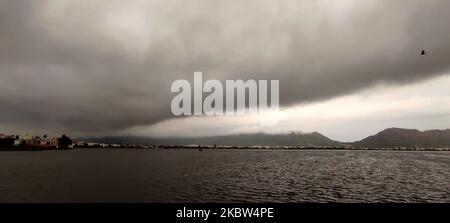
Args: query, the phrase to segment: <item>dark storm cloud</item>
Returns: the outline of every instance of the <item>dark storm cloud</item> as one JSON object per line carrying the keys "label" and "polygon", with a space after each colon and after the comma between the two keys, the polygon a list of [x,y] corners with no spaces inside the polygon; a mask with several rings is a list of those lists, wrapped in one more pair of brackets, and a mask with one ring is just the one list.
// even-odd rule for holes
{"label": "dark storm cloud", "polygon": [[[450,30],[447,23],[450,19],[450,2],[446,0],[362,1],[133,1],[41,1],[7,0],[0,3],[0,124],[20,126],[24,128],[62,129],[74,133],[82,134],[115,132],[131,126],[151,124],[172,117],[170,110],[170,83],[179,78],[191,80],[194,71],[204,71],[204,78],[231,79],[279,79],[281,103],[286,106],[294,104],[325,99],[354,92],[379,83],[407,83],[446,73],[450,67]],[[425,57],[418,54],[423,48],[430,52]]]}

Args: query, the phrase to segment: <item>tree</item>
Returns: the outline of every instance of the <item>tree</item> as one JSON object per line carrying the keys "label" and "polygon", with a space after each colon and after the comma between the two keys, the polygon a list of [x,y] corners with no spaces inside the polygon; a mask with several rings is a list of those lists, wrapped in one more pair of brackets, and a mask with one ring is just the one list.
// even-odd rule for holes
{"label": "tree", "polygon": [[63,134],[61,138],[58,138],[58,147],[64,149],[68,148],[72,143],[72,140],[64,134]]}

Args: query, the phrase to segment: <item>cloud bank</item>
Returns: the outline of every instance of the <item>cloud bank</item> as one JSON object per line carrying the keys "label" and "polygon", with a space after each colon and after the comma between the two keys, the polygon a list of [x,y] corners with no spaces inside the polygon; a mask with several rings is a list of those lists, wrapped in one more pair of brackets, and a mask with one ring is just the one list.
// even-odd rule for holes
{"label": "cloud bank", "polygon": [[[258,133],[262,132],[270,134],[288,134],[292,132],[319,132],[333,139],[345,142],[351,142],[360,140],[392,126],[424,130],[435,129],[445,129],[450,128],[450,91],[444,86],[450,86],[450,75],[446,75],[423,82],[402,86],[392,86],[380,85],[360,92],[323,101],[294,106],[285,109],[278,114],[280,121],[275,127],[264,127],[259,124],[260,117],[256,115],[249,116],[194,117],[183,119],[174,119],[161,122],[155,125],[133,127],[123,131],[122,135],[166,137],[191,137],[225,135],[241,133]],[[263,115],[267,117],[276,114],[268,113]]]}
{"label": "cloud bank", "polygon": [[[446,0],[367,0],[271,1],[267,0],[233,1],[196,0],[192,1],[122,1],[116,0],[78,1],[45,0],[39,1],[17,0],[0,2],[0,117],[0,126],[13,129],[50,129],[77,134],[109,134],[136,126],[151,125],[173,117],[170,111],[170,84],[178,78],[192,80],[194,71],[202,71],[205,79],[280,79],[280,104],[287,108],[298,104],[321,101],[357,92],[380,83],[393,84],[407,84],[447,73],[450,69],[450,30],[447,23],[450,19],[450,2]],[[425,57],[418,54],[423,48],[430,52]]]}

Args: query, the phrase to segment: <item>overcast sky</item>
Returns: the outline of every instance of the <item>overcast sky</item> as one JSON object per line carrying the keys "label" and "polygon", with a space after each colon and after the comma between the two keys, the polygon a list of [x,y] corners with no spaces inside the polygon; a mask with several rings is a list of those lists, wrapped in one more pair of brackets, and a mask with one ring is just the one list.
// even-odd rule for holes
{"label": "overcast sky", "polygon": [[[0,6],[0,131],[13,133],[42,132],[89,136],[94,135],[127,134],[157,136],[184,136],[257,132],[318,131],[338,140],[354,140],[387,127],[395,126],[424,129],[433,128],[450,128],[449,90],[450,58],[450,0],[301,0],[293,1],[257,0],[235,1],[191,0],[128,1],[116,0],[76,1],[50,0],[2,0]],[[202,71],[205,79],[273,79],[280,80],[281,122],[276,126],[264,129],[252,124],[253,117],[224,117],[175,119],[170,110],[171,99],[170,84],[177,79],[192,80],[194,71]],[[420,56],[421,49],[427,49],[428,55]]]}

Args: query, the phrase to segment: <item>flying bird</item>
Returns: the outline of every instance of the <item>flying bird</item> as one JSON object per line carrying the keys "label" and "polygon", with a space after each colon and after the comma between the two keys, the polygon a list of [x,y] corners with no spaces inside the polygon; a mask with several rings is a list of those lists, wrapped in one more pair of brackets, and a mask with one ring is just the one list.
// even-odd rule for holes
{"label": "flying bird", "polygon": [[424,50],[422,50],[421,53],[421,55],[426,55],[428,53]]}

